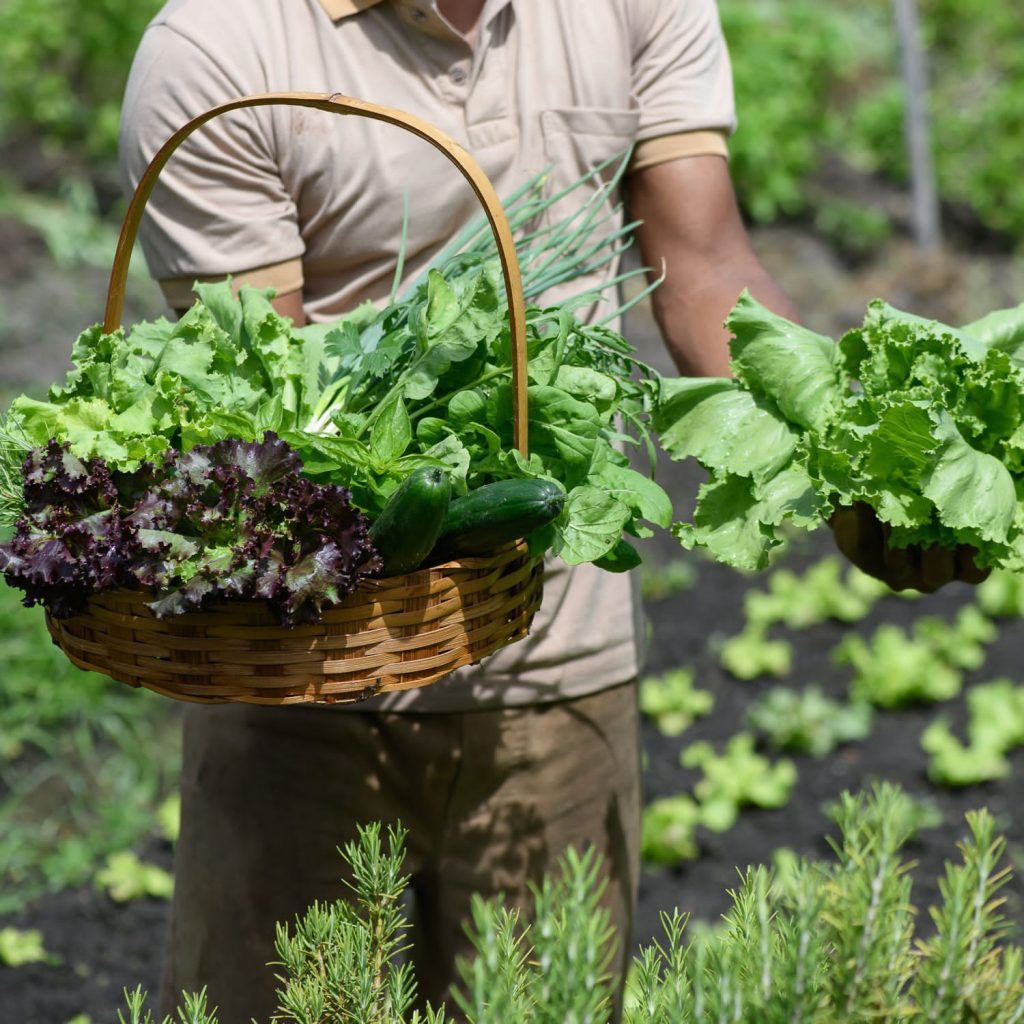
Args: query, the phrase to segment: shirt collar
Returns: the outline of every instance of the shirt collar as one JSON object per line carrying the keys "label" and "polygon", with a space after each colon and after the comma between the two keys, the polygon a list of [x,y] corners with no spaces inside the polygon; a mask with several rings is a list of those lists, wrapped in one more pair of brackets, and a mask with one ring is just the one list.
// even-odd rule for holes
{"label": "shirt collar", "polygon": [[[336,21],[357,14],[379,3],[383,0],[319,0],[325,11],[331,19]],[[508,0],[487,0],[481,18],[481,24],[486,23],[496,11],[505,6]]]}
{"label": "shirt collar", "polygon": [[333,20],[340,20],[360,12],[381,2],[381,0],[319,0],[322,6],[329,17]]}

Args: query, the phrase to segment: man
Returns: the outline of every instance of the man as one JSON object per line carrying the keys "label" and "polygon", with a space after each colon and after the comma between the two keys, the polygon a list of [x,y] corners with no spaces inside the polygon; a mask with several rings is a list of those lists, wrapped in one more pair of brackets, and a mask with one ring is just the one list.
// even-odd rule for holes
{"label": "man", "polygon": [[[621,966],[628,962],[639,858],[640,779],[635,679],[639,670],[637,607],[629,579],[584,566],[570,572],[553,564],[546,578],[544,605],[529,638],[428,689],[374,699],[351,709],[230,707],[186,709],[182,831],[176,855],[176,886],[160,1013],[168,1012],[180,990],[206,985],[226,1024],[269,1016],[273,1008],[273,923],[294,918],[310,901],[341,896],[337,850],[364,820],[399,820],[410,829],[407,863],[415,899],[415,956],[421,993],[435,1004],[446,997],[456,956],[470,952],[463,929],[473,891],[528,903],[527,882],[549,870],[567,845],[595,844],[607,862],[605,903],[617,928]],[[416,113],[463,143],[505,195],[548,165],[553,191],[636,143],[625,186],[644,262],[667,272],[653,302],[664,339],[679,370],[690,375],[728,373],[724,317],[744,287],[784,316],[792,309],[754,256],[738,214],[728,171],[726,138],[734,125],[730,67],[712,0],[172,0],[149,28],[135,60],[124,107],[121,157],[131,184],[165,138],[194,115],[235,96],[271,91],[339,92]],[[472,195],[451,166],[421,141],[384,124],[289,107],[239,111],[203,127],[173,158],[154,194],[141,236],[148,261],[173,308],[187,308],[193,280],[225,276],[277,289],[276,308],[297,322],[330,320],[364,300],[387,297],[401,237],[403,194],[411,192],[406,274],[414,276],[477,210]]]}

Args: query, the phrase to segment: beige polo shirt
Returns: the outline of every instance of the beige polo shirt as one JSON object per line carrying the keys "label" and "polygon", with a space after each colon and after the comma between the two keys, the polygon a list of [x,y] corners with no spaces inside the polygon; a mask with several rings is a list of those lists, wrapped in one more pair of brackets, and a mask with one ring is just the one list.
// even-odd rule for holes
{"label": "beige polo shirt", "polygon": [[[271,91],[338,92],[408,111],[427,119],[471,151],[503,196],[550,165],[546,188],[558,190],[634,143],[633,168],[696,154],[725,154],[725,135],[734,128],[731,76],[714,0],[487,0],[474,39],[463,38],[439,13],[433,0],[170,0],[145,33],[132,69],[123,107],[121,154],[126,180],[132,185],[160,144],[188,119],[231,97]],[[333,319],[365,299],[383,301],[390,291],[401,236],[404,198],[410,199],[405,276],[414,279],[457,230],[480,213],[472,192],[447,160],[422,140],[377,121],[300,108],[276,107],[236,111],[204,126],[172,157],[155,190],[140,232],[146,259],[172,307],[190,305],[193,280],[233,275],[286,292],[301,288],[310,321]],[[447,710],[538,701],[594,692],[634,677],[639,667],[637,607],[630,579],[585,566],[571,571],[554,564],[548,573],[543,606],[529,638],[425,690],[377,698],[373,706]]]}

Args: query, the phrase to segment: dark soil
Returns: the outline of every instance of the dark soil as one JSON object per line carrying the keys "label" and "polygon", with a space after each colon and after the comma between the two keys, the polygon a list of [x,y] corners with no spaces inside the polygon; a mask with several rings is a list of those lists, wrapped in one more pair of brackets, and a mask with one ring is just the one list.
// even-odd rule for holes
{"label": "dark soil", "polygon": [[[823,836],[835,832],[826,809],[843,790],[858,791],[878,780],[894,781],[941,812],[942,824],[922,830],[906,850],[906,858],[915,862],[913,900],[919,909],[919,935],[931,930],[926,908],[939,899],[938,882],[947,859],[959,860],[956,844],[968,836],[963,815],[971,809],[987,805],[1008,841],[1008,861],[1024,872],[1024,816],[1019,812],[1020,781],[1024,768],[1024,750],[1012,755],[1013,775],[1004,781],[957,790],[939,789],[926,776],[927,756],[920,746],[920,733],[940,712],[960,727],[966,718],[963,696],[946,704],[876,712],[869,739],[843,747],[826,759],[787,754],[798,767],[799,779],[789,803],[780,810],[746,809],[732,829],[720,835],[699,828],[700,858],[671,869],[645,870],[642,878],[635,939],[642,944],[661,937],[659,912],[677,906],[699,920],[713,921],[731,906],[727,890],[738,885],[737,867],[771,862],[772,851],[785,846],[806,857],[829,858],[832,854]],[[794,645],[794,668],[787,680],[736,681],[719,665],[714,643],[743,629],[743,594],[763,583],[707,561],[699,561],[697,588],[677,597],[647,605],[654,632],[647,668],[654,673],[682,664],[694,667],[699,686],[714,692],[715,709],[678,739],[665,738],[647,721],[643,733],[648,762],[646,778],[648,800],[689,790],[699,773],[679,766],[679,751],[696,739],[708,739],[719,749],[731,735],[743,728],[749,704],[769,687],[780,683],[799,688],[816,682],[833,698],[843,699],[852,671],[832,664],[829,654],[851,627],[866,636],[884,621],[907,627],[918,617],[931,614],[950,621],[960,607],[973,599],[972,587],[957,584],[914,600],[891,596],[879,602],[866,619],[852,627],[832,622],[796,632],[778,628],[772,635],[790,639]],[[965,676],[965,685],[1005,676],[1018,681],[1024,623],[1003,621],[983,667]],[[824,530],[792,546],[783,563],[796,569],[836,550]],[[1024,924],[1024,877],[1017,877],[1006,887],[1007,913],[1019,936]]]}
{"label": "dark soil", "polygon": [[[791,800],[781,811],[746,811],[729,833],[700,833],[701,858],[672,869],[647,870],[643,873],[635,934],[638,943],[660,935],[659,912],[678,906],[698,919],[713,920],[729,906],[726,891],[738,882],[736,867],[767,861],[780,845],[816,858],[829,855],[822,838],[830,824],[823,808],[844,789],[857,790],[874,779],[888,779],[933,802],[942,814],[942,825],[922,832],[907,854],[918,861],[914,899],[923,908],[938,894],[936,880],[964,834],[963,815],[968,808],[986,805],[995,813],[1009,841],[1011,861],[1024,851],[1024,816],[1016,810],[1024,753],[1018,751],[1011,780],[957,792],[937,789],[927,782],[919,737],[935,708],[879,713],[868,741],[846,747],[822,762],[798,756],[799,781]],[[45,898],[0,925],[40,929],[60,964],[0,969],[0,1024],[65,1024],[77,1014],[89,1014],[93,1024],[116,1021],[123,987],[156,990],[167,905],[150,899],[119,906],[99,891],[86,888]],[[810,327],[835,335],[861,321],[867,299],[881,295],[900,307],[962,323],[995,307],[1018,301],[1019,275],[1009,257],[945,253],[923,260],[907,244],[896,242],[852,273],[817,237],[802,231],[774,229],[756,233],[755,240],[766,264],[795,299]],[[744,592],[764,582],[697,558],[697,588],[649,606],[652,631],[648,668],[653,672],[684,663],[695,667],[699,685],[715,693],[715,710],[680,739],[668,740],[644,724],[649,799],[688,790],[695,776],[678,765],[678,751],[698,737],[719,743],[743,727],[747,705],[769,684],[732,680],[719,665],[713,643],[742,629]],[[104,274],[77,271],[73,280],[46,267],[39,241],[9,223],[0,225],[0,245],[16,257],[0,275],[1,393],[54,379],[66,361],[71,337],[100,316]],[[794,635],[796,661],[789,685],[818,682],[834,695],[842,695],[850,674],[833,666],[828,655],[847,627],[829,623]],[[922,614],[950,615],[973,595],[968,587],[952,586],[918,601],[885,598],[857,629],[868,633],[883,620],[906,624]],[[1023,626],[1005,623],[977,680],[1005,675],[1017,680]],[[668,369],[648,312],[642,309],[632,317],[628,332],[648,360]],[[691,500],[698,480],[690,467],[668,466],[662,480],[683,506]],[[824,533],[792,546],[789,564],[807,563],[833,549]],[[1018,880],[1008,889],[1010,918],[1024,922],[1024,888]],[[171,850],[156,844],[138,852],[145,858],[170,867]],[[680,557],[672,539],[649,542],[655,558]],[[139,301],[140,315],[158,315],[151,292]],[[962,720],[962,697],[942,708]]]}

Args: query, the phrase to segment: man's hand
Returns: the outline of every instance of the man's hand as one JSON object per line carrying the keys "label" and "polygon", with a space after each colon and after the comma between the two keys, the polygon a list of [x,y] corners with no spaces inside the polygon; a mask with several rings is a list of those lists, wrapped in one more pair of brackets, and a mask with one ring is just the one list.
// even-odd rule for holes
{"label": "man's hand", "polygon": [[851,562],[865,573],[883,581],[894,590],[915,589],[929,594],[949,582],[957,581],[978,584],[989,575],[990,570],[978,568],[974,561],[975,549],[967,545],[960,545],[955,550],[934,546],[911,545],[904,548],[891,547],[889,543],[891,531],[889,524],[882,523],[868,504],[856,501],[853,506],[844,506],[837,509],[829,520],[838,548]]}

